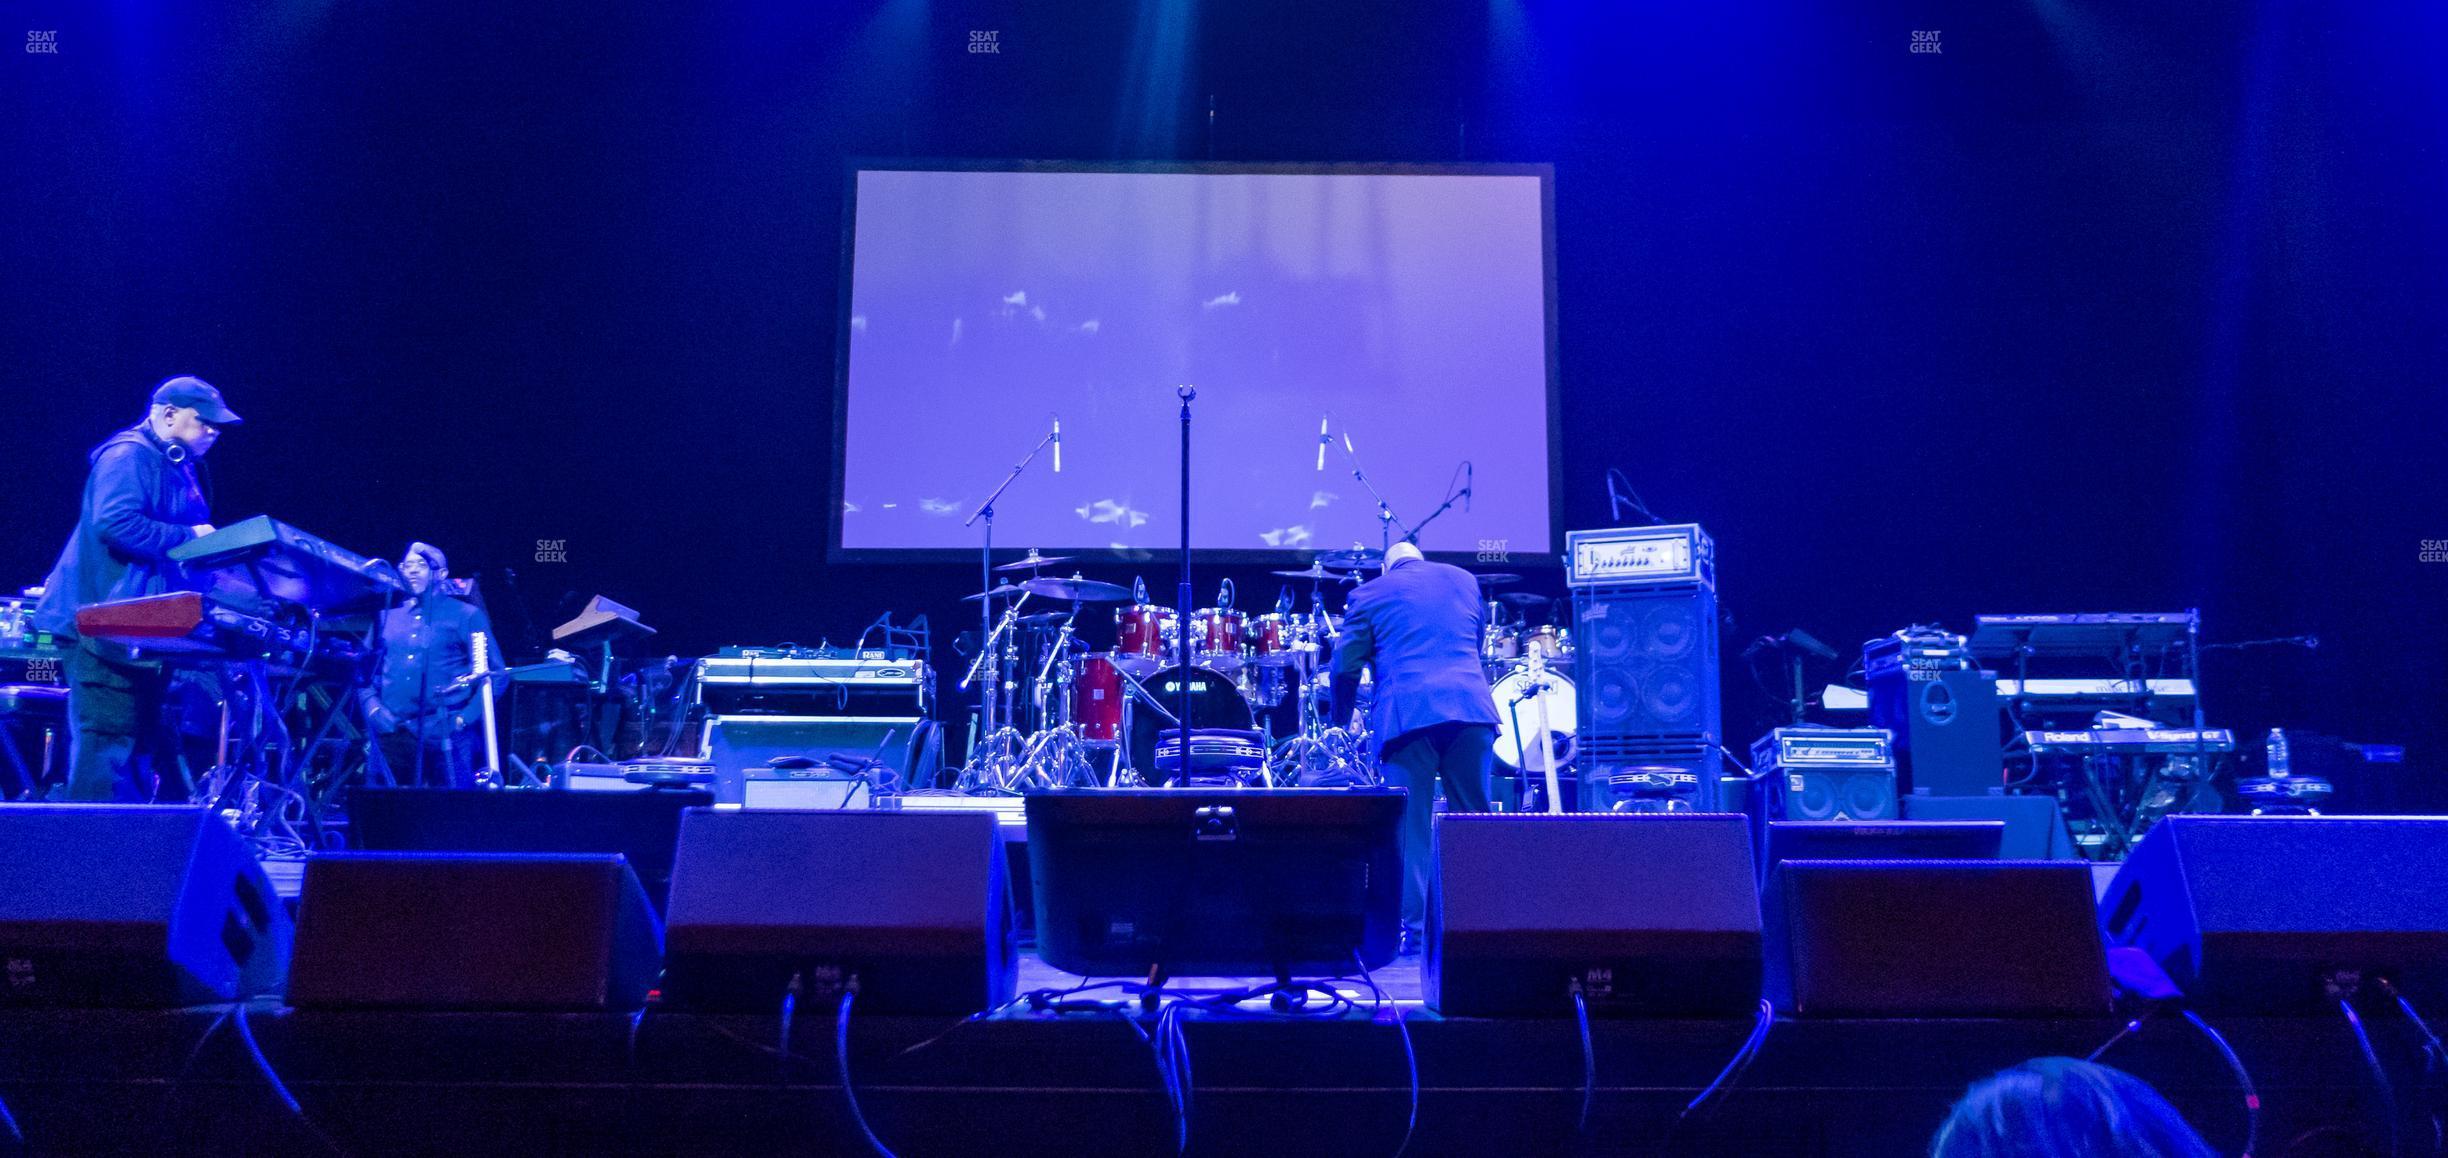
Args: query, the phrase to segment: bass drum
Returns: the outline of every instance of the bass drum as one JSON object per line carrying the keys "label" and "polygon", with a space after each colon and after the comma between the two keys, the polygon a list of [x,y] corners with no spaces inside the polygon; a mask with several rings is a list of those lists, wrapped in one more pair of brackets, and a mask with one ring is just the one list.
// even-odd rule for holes
{"label": "bass drum", "polygon": [[[1250,706],[1233,681],[1210,669],[1192,666],[1188,671],[1193,729],[1255,729]],[[1130,713],[1129,744],[1131,764],[1147,784],[1163,784],[1154,762],[1159,733],[1174,726],[1142,702]],[[1179,667],[1167,667],[1142,682],[1168,713],[1179,713],[1183,672]]]}
{"label": "bass drum", "polygon": [[1551,759],[1559,769],[1573,758],[1577,725],[1577,690],[1569,678],[1552,670],[1536,673],[1521,667],[1499,679],[1491,688],[1499,719],[1494,751],[1495,759],[1528,775],[1544,775]]}

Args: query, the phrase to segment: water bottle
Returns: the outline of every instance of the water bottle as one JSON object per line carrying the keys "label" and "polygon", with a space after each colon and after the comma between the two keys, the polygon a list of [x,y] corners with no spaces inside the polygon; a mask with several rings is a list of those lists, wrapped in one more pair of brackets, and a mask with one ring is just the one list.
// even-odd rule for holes
{"label": "water bottle", "polygon": [[2288,741],[2282,729],[2273,727],[2268,734],[2265,745],[2267,775],[2272,778],[2285,778],[2291,774]]}

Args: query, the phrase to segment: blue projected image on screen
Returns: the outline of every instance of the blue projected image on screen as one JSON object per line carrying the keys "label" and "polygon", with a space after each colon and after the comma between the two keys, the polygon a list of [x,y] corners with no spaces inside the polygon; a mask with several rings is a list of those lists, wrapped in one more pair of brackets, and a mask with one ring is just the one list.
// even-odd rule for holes
{"label": "blue projected image on screen", "polygon": [[[1194,383],[1193,547],[1286,552],[1380,544],[1376,504],[1351,470],[1354,455],[1402,521],[1419,522],[1448,494],[1464,459],[1475,465],[1471,510],[1452,509],[1421,536],[1429,551],[1543,553],[1551,539],[1544,195],[1537,173],[1218,173],[863,170],[857,174],[846,380],[841,546],[851,549],[975,549],[980,533],[962,523],[1059,416],[1063,473],[1044,454],[996,505],[998,545],[1158,551],[1178,544],[1179,407],[1174,387]],[[1331,414],[1333,438],[1319,470],[1320,421]]]}

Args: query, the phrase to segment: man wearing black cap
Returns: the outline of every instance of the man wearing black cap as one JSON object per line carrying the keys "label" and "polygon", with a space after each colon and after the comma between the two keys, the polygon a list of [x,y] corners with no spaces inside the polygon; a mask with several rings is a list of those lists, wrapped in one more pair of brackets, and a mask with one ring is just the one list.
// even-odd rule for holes
{"label": "man wearing black cap", "polygon": [[467,680],[475,668],[474,635],[483,633],[490,670],[502,670],[502,656],[484,610],[447,592],[448,562],[441,549],[419,541],[405,551],[398,568],[412,593],[409,603],[384,611],[380,624],[382,656],[374,686],[360,693],[360,701],[385,763],[398,783],[447,787],[474,787],[478,736],[473,729],[483,707],[474,700],[480,690]]}
{"label": "man wearing black cap", "polygon": [[[109,438],[92,451],[79,522],[50,574],[33,625],[73,641],[75,611],[94,604],[181,589],[189,584],[167,552],[213,530],[196,468],[224,428],[240,421],[214,386],[198,378],[184,376],[167,379],[154,390],[146,420]],[[125,646],[78,639],[69,663],[72,759],[68,799],[138,801],[184,795],[175,773],[175,747],[164,709],[171,676],[159,662],[143,660]]]}

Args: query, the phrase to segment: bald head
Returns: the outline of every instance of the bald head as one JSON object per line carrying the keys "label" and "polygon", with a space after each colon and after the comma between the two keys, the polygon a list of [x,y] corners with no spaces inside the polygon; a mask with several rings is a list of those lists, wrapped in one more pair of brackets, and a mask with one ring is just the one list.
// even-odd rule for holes
{"label": "bald head", "polygon": [[1408,541],[1394,543],[1386,552],[1383,563],[1383,570],[1389,571],[1404,563],[1424,560],[1424,553],[1416,544]]}

